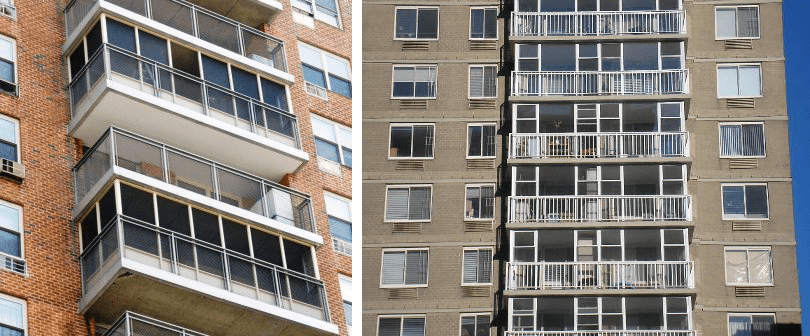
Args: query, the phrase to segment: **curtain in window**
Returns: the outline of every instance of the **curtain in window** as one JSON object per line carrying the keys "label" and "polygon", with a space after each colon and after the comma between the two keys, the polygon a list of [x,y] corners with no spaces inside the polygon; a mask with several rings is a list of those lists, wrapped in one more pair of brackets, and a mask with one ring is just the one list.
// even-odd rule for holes
{"label": "curtain in window", "polygon": [[752,316],[752,336],[774,336],[776,331],[775,326],[774,316]]}
{"label": "curtain in window", "polygon": [[761,156],[765,155],[763,125],[757,124],[755,125],[721,125],[721,156]]}
{"label": "curtain in window", "polygon": [[420,187],[418,188],[411,188],[410,193],[410,197],[408,213],[408,219],[415,220],[429,220],[431,213],[431,189],[427,187]]}
{"label": "curtain in window", "polygon": [[385,252],[383,256],[382,277],[382,285],[400,285],[405,283],[405,252]]}
{"label": "curtain in window", "polygon": [[492,251],[488,249],[483,249],[479,250],[470,250],[464,251],[463,270],[463,283],[487,283],[491,282]]}
{"label": "curtain in window", "polygon": [[405,276],[405,284],[412,285],[427,284],[428,268],[428,251],[408,251],[406,255]]}
{"label": "curtain in window", "polygon": [[730,283],[747,283],[748,281],[747,260],[746,251],[726,251],[725,256],[727,280],[726,281]]}
{"label": "curtain in window", "polygon": [[722,38],[732,38],[737,36],[736,12],[736,8],[721,8],[716,10],[716,31],[717,37]]}
{"label": "curtain in window", "polygon": [[756,7],[741,7],[737,9],[737,37],[758,37],[759,35],[758,8]]}
{"label": "curtain in window", "polygon": [[476,322],[476,316],[463,316],[461,319],[461,336],[475,336]]}
{"label": "curtain in window", "polygon": [[469,90],[470,97],[477,98],[484,97],[484,67],[471,67],[470,70],[470,92]]}

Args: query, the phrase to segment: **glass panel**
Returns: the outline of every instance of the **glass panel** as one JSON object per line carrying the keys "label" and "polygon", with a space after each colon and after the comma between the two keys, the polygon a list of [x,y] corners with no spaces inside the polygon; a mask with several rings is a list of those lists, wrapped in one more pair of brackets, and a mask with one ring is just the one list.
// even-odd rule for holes
{"label": "glass panel", "polygon": [[212,169],[210,165],[196,160],[170,150],[167,155],[168,165],[169,182],[184,189],[192,191],[205,196],[209,196],[215,199],[212,174]]}
{"label": "glass panel", "polygon": [[206,81],[214,83],[224,87],[230,89],[230,79],[228,73],[228,66],[226,63],[216,60],[205,55],[201,55],[203,66],[203,77]]}
{"label": "glass panel", "polygon": [[389,156],[394,157],[410,157],[411,155],[412,127],[391,127],[391,140],[390,138],[391,145],[390,152]]}
{"label": "glass panel", "polygon": [[745,187],[746,214],[748,218],[768,218],[768,209],[767,186],[750,185]]}
{"label": "glass panel", "polygon": [[135,31],[133,27],[129,26],[107,18],[107,34],[108,42],[111,44],[136,54],[136,42]]}
{"label": "glass panel", "polygon": [[265,212],[262,200],[262,190],[260,181],[253,180],[237,174],[217,168],[217,178],[219,186],[219,192],[218,199],[223,202],[236,206],[263,216]]}
{"label": "glass panel", "polygon": [[654,70],[658,69],[658,47],[657,43],[624,43],[623,47],[624,63],[624,70]]}
{"label": "glass panel", "polygon": [[194,226],[194,234],[195,238],[221,247],[221,240],[219,228],[218,218],[214,215],[192,207],[192,214]]}
{"label": "glass panel", "polygon": [[188,236],[191,236],[189,215],[188,206],[163,197],[158,196],[157,198],[159,226]]}
{"label": "glass panel", "polygon": [[132,217],[151,224],[155,224],[155,215],[153,199],[153,194],[122,183],[120,185],[121,202],[122,206],[122,214]]}
{"label": "glass panel", "polygon": [[86,249],[87,246],[96,238],[98,234],[97,219],[96,215],[97,215],[95,207],[91,212],[87,214],[85,218],[81,221],[80,225],[82,245],[82,250]]}
{"label": "glass panel", "polygon": [[141,55],[147,58],[168,66],[169,64],[168,45],[165,39],[152,35],[141,30],[138,32],[140,45]]}
{"label": "glass panel", "polygon": [[396,38],[416,38],[416,9],[396,9]]}
{"label": "glass panel", "polygon": [[223,218],[222,223],[222,227],[224,238],[226,248],[249,256],[250,254],[250,250],[248,242],[248,232],[246,226]]}
{"label": "glass panel", "polygon": [[438,9],[419,9],[418,14],[417,38],[424,39],[432,39],[438,37]]}
{"label": "glass panel", "polygon": [[757,96],[761,95],[760,66],[739,66],[739,94],[742,96]]}
{"label": "glass panel", "polygon": [[278,266],[283,266],[282,256],[280,248],[279,237],[269,233],[251,228],[250,232],[253,244],[253,256],[258,259],[271,263]]}
{"label": "glass panel", "polygon": [[285,239],[284,242],[284,248],[287,268],[298,272],[304,274],[312,276],[314,275],[314,267],[311,248]]}
{"label": "glass panel", "polygon": [[740,95],[739,91],[738,82],[738,76],[737,67],[718,67],[718,95],[722,97],[725,96],[736,96]]}
{"label": "glass panel", "polygon": [[159,180],[164,181],[163,162],[162,152],[160,147],[130,137],[119,133],[115,133],[116,155],[116,165],[123,168],[154,178]]}

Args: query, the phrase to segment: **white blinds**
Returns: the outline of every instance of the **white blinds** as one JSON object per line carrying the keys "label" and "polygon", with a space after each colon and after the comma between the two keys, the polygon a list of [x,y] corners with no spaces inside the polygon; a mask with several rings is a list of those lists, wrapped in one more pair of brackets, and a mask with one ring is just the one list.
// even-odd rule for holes
{"label": "white blinds", "polygon": [[0,324],[3,324],[21,329],[23,328],[23,305],[19,303],[0,298]]}
{"label": "white blinds", "polygon": [[492,249],[479,249],[477,250],[464,250],[463,271],[463,283],[491,283],[492,261]]}
{"label": "white blinds", "polygon": [[764,132],[762,124],[742,124],[740,125],[720,125],[721,135],[721,156],[765,156],[764,139]]}
{"label": "white blinds", "polygon": [[383,255],[382,280],[382,285],[390,285],[405,284],[405,252],[385,252]]}
{"label": "white blinds", "polygon": [[425,336],[425,318],[403,318],[403,331],[402,336]]}
{"label": "white blinds", "polygon": [[404,187],[402,188],[390,188],[387,190],[385,219],[394,221],[399,220],[430,220],[431,198],[431,187]]}
{"label": "white blinds", "polygon": [[397,251],[383,252],[382,285],[423,285],[427,284],[428,270],[428,250],[410,250],[408,251]]}

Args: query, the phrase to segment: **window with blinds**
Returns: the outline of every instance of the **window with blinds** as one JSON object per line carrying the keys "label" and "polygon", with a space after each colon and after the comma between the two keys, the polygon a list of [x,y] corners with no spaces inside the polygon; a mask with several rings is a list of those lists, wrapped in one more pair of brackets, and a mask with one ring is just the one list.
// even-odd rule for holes
{"label": "window with blinds", "polygon": [[377,336],[425,336],[425,315],[408,315],[406,316],[379,316]]}
{"label": "window with blinds", "polygon": [[0,335],[7,336],[22,336],[26,334],[26,308],[25,301],[12,297],[0,294]]}
{"label": "window with blinds", "polygon": [[381,287],[401,287],[405,286],[416,287],[423,287],[428,285],[428,249],[395,249],[393,250],[383,250],[381,282]]}
{"label": "window with blinds", "polygon": [[492,268],[492,248],[467,248],[464,250],[463,265],[463,284],[491,284]]}
{"label": "window with blinds", "polygon": [[431,210],[432,186],[390,186],[387,190],[386,200],[385,221],[431,221]]}
{"label": "window with blinds", "polygon": [[715,11],[716,17],[716,39],[749,38],[760,38],[760,30],[758,6],[745,6],[727,7],[716,7]]}
{"label": "window with blinds", "polygon": [[723,219],[767,219],[769,216],[769,209],[767,184],[724,184],[722,187]]}
{"label": "window with blinds", "polygon": [[725,64],[717,66],[717,87],[718,97],[722,98],[733,97],[757,97],[762,96],[761,75],[761,66],[758,64]]}
{"label": "window with blinds", "polygon": [[393,69],[392,98],[435,98],[437,87],[437,65],[418,65],[414,66],[406,65],[395,65]]}
{"label": "window with blinds", "polygon": [[720,124],[720,152],[721,157],[765,157],[765,148],[764,127],[763,123],[729,123],[727,124]]}
{"label": "window with blinds", "polygon": [[469,67],[469,98],[494,98],[497,94],[497,65],[473,65]]}

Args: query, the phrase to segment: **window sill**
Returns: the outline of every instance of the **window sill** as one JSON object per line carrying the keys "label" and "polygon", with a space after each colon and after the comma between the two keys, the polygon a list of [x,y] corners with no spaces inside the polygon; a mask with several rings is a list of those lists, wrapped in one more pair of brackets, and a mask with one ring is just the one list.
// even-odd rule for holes
{"label": "window sill", "polygon": [[434,157],[390,157],[389,155],[388,160],[434,160]]}
{"label": "window sill", "polygon": [[727,288],[728,287],[775,287],[774,283],[768,284],[761,284],[741,283],[726,283]]}

